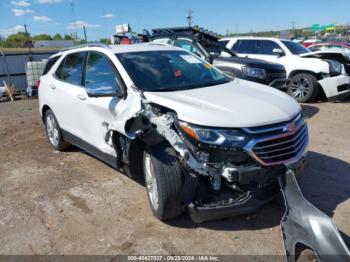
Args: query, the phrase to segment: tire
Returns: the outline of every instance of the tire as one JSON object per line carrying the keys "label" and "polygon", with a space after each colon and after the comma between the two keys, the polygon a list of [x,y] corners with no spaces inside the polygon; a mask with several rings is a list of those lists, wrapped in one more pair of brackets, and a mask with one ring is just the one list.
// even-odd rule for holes
{"label": "tire", "polygon": [[298,253],[300,254],[296,254],[296,258],[295,261],[298,262],[314,262],[319,261],[314,251],[308,248],[305,248]]}
{"label": "tire", "polygon": [[174,149],[166,145],[161,145],[150,148],[146,148],[143,155],[143,166],[146,188],[149,201],[153,214],[162,221],[174,218],[181,215],[184,210],[184,205],[181,199],[181,193],[183,182],[183,177]]}
{"label": "tire", "polygon": [[70,146],[70,144],[63,139],[61,130],[57,120],[53,112],[49,109],[48,109],[45,114],[44,118],[45,128],[48,140],[51,145],[54,149],[58,151],[62,151]]}
{"label": "tire", "polygon": [[288,86],[287,93],[294,98],[297,102],[302,103],[309,102],[313,100],[318,96],[319,92],[319,86],[317,82],[317,80],[315,76],[307,73],[302,73],[296,75],[292,77]]}

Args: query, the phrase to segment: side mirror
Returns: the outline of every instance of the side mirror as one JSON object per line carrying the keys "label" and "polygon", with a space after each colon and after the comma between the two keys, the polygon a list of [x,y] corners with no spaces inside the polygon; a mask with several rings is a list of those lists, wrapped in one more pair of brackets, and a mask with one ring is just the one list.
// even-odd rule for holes
{"label": "side mirror", "polygon": [[86,89],[86,91],[89,97],[93,97],[97,98],[98,97],[117,97],[123,99],[127,96],[126,95],[124,91],[120,89],[108,92],[110,91],[101,91],[97,89]]}
{"label": "side mirror", "polygon": [[121,85],[117,79],[116,80],[117,84],[117,88],[115,88],[111,86],[105,86],[103,85],[99,86],[87,87],[86,90],[88,96],[91,97],[117,97],[123,99],[127,98],[126,97],[126,93],[124,85]]}
{"label": "side mirror", "polygon": [[279,48],[274,48],[276,49],[272,49],[274,50],[272,51],[274,55],[278,56],[279,57],[283,56],[284,54],[283,50]]}

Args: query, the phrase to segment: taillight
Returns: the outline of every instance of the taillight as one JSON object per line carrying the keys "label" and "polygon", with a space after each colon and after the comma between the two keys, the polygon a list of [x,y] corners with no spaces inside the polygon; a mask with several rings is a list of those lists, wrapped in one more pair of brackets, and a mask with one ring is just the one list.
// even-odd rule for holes
{"label": "taillight", "polygon": [[40,79],[38,80],[36,80],[37,91],[38,90],[39,90],[40,83]]}

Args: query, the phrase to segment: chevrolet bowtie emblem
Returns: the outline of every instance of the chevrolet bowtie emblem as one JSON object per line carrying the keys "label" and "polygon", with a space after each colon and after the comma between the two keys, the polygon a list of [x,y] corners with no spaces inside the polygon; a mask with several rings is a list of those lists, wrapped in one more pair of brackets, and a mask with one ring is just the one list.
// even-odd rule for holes
{"label": "chevrolet bowtie emblem", "polygon": [[296,124],[293,122],[288,124],[283,128],[283,132],[293,132],[296,128]]}

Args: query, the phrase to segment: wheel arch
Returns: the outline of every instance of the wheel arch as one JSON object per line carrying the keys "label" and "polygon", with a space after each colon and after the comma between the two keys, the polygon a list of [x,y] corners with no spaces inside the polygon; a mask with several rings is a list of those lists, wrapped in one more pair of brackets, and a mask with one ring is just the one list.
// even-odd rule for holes
{"label": "wheel arch", "polygon": [[320,73],[316,73],[312,71],[308,70],[292,70],[294,71],[290,72],[288,78],[290,79],[295,76],[299,74],[309,74],[314,76],[315,78],[316,76],[317,81],[318,81],[322,79],[322,75]]}
{"label": "wheel arch", "polygon": [[[290,73],[288,77],[291,81],[292,77],[293,77],[299,74],[303,74],[304,73],[312,75],[316,78],[317,81],[322,80],[323,78],[321,73],[316,73],[312,71],[308,70],[295,70],[291,72]],[[323,99],[327,98],[326,97],[325,92],[322,86],[323,85],[318,84],[319,93],[318,96]]]}
{"label": "wheel arch", "polygon": [[50,110],[52,109],[47,105],[46,104],[42,107],[41,112],[41,117],[44,122],[45,120],[44,118],[46,113],[49,109]]}

